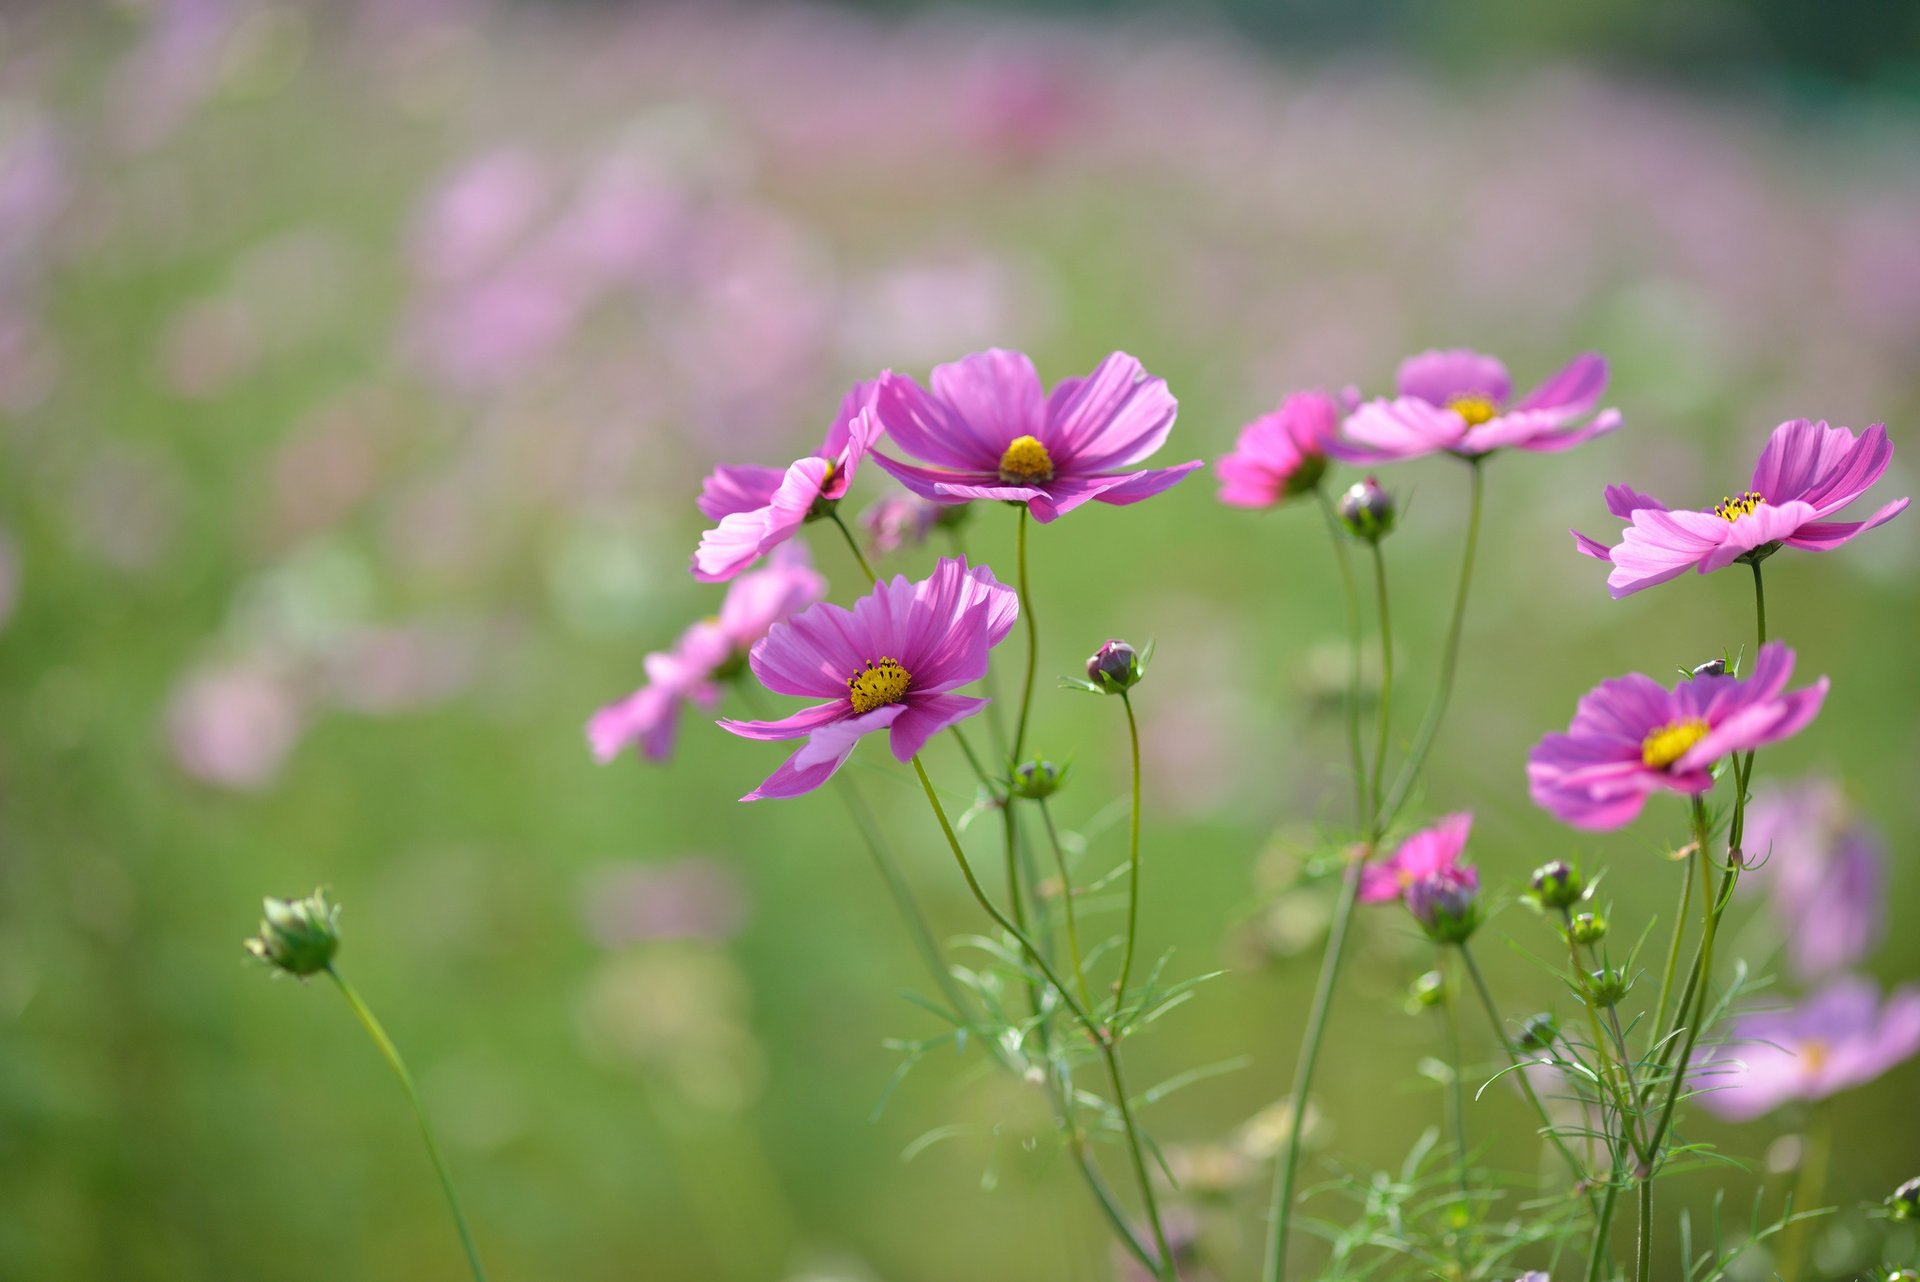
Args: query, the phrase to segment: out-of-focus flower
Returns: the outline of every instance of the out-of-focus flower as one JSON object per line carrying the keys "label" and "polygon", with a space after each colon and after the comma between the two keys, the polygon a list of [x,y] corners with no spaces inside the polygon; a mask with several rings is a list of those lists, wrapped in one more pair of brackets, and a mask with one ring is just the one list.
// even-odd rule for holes
{"label": "out-of-focus flower", "polygon": [[302,697],[289,677],[274,665],[259,660],[208,666],[191,673],[174,692],[166,716],[167,734],[173,757],[183,771],[204,782],[236,790],[255,791],[272,783],[304,727],[306,714]]}
{"label": "out-of-focus flower", "polygon": [[880,582],[850,610],[824,601],[775,626],[750,654],[752,672],[768,689],[784,695],[830,699],[777,722],[721,721],[723,728],[743,737],[767,740],[807,739],[804,745],[743,800],[798,796],[820,787],[839,769],[864,734],[888,728],[892,753],[901,763],[912,759],[935,733],[982,710],[988,700],[952,693],[986,675],[990,650],[1006,636],[1019,612],[1018,594],[1000,584],[987,567],[969,567],[964,559],[943,559],[929,578],[914,583],[902,576]]}
{"label": "out-of-focus flower", "polygon": [[1905,986],[1891,993],[1883,1005],[1877,984],[1862,977],[1848,976],[1837,979],[1790,1011],[1749,1014],[1735,1020],[1729,1046],[1708,1059],[1691,1079],[1706,1107],[1725,1119],[1741,1121],[1757,1118],[1790,1101],[1822,1099],[1874,1079],[1920,1052],[1920,988]]}
{"label": "out-of-focus flower", "polygon": [[445,283],[467,279],[495,265],[541,213],[550,196],[549,182],[535,158],[518,150],[497,150],[470,160],[446,177],[427,199],[417,218],[412,238],[414,262],[428,278]]}
{"label": "out-of-focus flower", "polygon": [[1707,676],[1686,680],[1670,690],[1639,673],[1606,680],[1582,698],[1566,733],[1546,735],[1529,754],[1528,777],[1533,801],[1570,826],[1595,830],[1619,828],[1637,817],[1648,795],[1662,790],[1697,796],[1713,787],[1712,763],[1731,753],[1747,751],[1788,738],[1808,724],[1820,709],[1829,685],[1826,677],[1791,693],[1784,692],[1796,662],[1792,649],[1773,641],[1760,649],[1750,677]]}
{"label": "out-of-focus flower", "polygon": [[1303,391],[1288,395],[1276,410],[1258,417],[1240,430],[1234,450],[1217,461],[1220,503],[1241,508],[1266,508],[1314,490],[1325,473],[1328,446],[1338,438],[1341,411],[1332,398],[1319,391]]}
{"label": "out-of-focus flower", "polygon": [[671,651],[650,653],[642,660],[648,683],[624,699],[601,708],[588,722],[587,735],[596,758],[605,764],[632,746],[654,762],[670,757],[682,709],[688,702],[709,710],[719,701],[719,681],[736,673],[744,657],[776,623],[822,599],[826,581],[814,571],[801,544],[787,544],[766,568],[739,577],[731,585],[717,617],[695,623],[682,634]]}
{"label": "out-of-focus flower", "polygon": [[862,512],[860,522],[874,554],[883,556],[905,547],[916,547],[924,542],[944,508],[912,494],[889,494],[878,500]]}
{"label": "out-of-focus flower", "polygon": [[1563,451],[1619,427],[1620,414],[1606,409],[1584,423],[1602,396],[1607,378],[1607,362],[1595,353],[1582,354],[1511,406],[1511,384],[1506,368],[1498,359],[1465,349],[1429,350],[1405,361],[1398,370],[1398,397],[1365,402],[1344,422],[1342,439],[1328,447],[1333,456],[1363,463],[1403,460],[1443,451],[1471,459],[1507,446],[1541,453]]}
{"label": "out-of-focus flower", "polygon": [[1815,552],[1832,550],[1901,513],[1910,501],[1904,497],[1888,502],[1862,522],[1835,522],[1827,519],[1866,493],[1889,466],[1894,451],[1882,426],[1875,424],[1857,437],[1850,429],[1798,418],[1776,427],[1754,468],[1748,489],[1706,510],[1671,510],[1653,498],[1621,485],[1606,487],[1605,498],[1609,513],[1629,523],[1619,544],[1611,548],[1573,530],[1577,551],[1613,565],[1606,583],[1615,599],[1667,581],[1691,569],[1705,574],[1742,561],[1763,559],[1782,545]]}
{"label": "out-of-focus flower", "polygon": [[1460,859],[1471,832],[1472,814],[1463,812],[1446,816],[1433,825],[1408,836],[1389,858],[1369,863],[1361,872],[1360,903],[1381,903],[1399,899],[1419,880],[1460,868]]}
{"label": "out-of-focus flower", "polygon": [[581,913],[593,938],[603,947],[616,948],[636,943],[672,939],[703,939],[720,943],[736,935],[745,923],[748,910],[745,888],[730,867],[712,859],[696,856],[660,864],[624,863],[599,869],[589,878],[581,898]]}
{"label": "out-of-focus flower", "polygon": [[819,450],[782,469],[756,466],[720,466],[704,480],[698,504],[702,513],[719,524],[704,533],[693,559],[693,575],[704,582],[722,582],[735,576],[767,552],[789,539],[814,514],[818,504],[838,502],[844,495],[880,429],[872,407],[875,383],[860,383],[848,392]]}
{"label": "out-of-focus flower", "polygon": [[1438,944],[1461,944],[1471,937],[1480,923],[1477,868],[1455,864],[1420,877],[1407,887],[1403,896],[1405,906],[1431,940]]}
{"label": "out-of-focus flower", "polygon": [[1860,962],[1879,941],[1885,929],[1885,845],[1882,836],[1851,809],[1837,781],[1814,778],[1774,789],[1754,798],[1747,811],[1744,844],[1750,862],[1765,868],[1771,901],[1796,973],[1807,979],[1823,978]]}
{"label": "out-of-focus flower", "polygon": [[1379,485],[1375,477],[1369,475],[1348,488],[1336,502],[1335,511],[1340,522],[1351,535],[1370,544],[1376,544],[1393,530],[1397,509],[1393,496]]}
{"label": "out-of-focus flower", "polygon": [[1048,396],[1026,354],[992,349],[934,368],[929,391],[910,378],[889,373],[879,380],[873,404],[881,425],[903,451],[933,467],[902,463],[876,451],[875,462],[920,496],[942,503],[997,499],[1027,504],[1035,519],[1045,524],[1090,500],[1119,505],[1133,503],[1165,491],[1202,463],[1198,460],[1159,470],[1137,467],[1165,444],[1178,407],[1162,379],[1150,377],[1134,357],[1113,352],[1088,377],[1063,380]]}

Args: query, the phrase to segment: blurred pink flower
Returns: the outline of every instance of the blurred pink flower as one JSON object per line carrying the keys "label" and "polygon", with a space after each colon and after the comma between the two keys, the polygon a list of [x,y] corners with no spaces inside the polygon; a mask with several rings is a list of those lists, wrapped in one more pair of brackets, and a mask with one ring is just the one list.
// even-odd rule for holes
{"label": "blurred pink flower", "polygon": [[502,148],[471,159],[441,181],[417,215],[411,239],[414,264],[425,277],[436,282],[451,283],[469,279],[497,265],[543,211],[550,200],[550,184],[537,159],[524,151]]}
{"label": "blurred pink flower", "polygon": [[862,512],[859,522],[868,537],[870,548],[876,555],[885,556],[904,547],[916,547],[925,541],[943,509],[943,505],[935,504],[911,494],[894,493],[881,497]]}
{"label": "blurred pink flower", "polygon": [[1216,463],[1220,483],[1219,500],[1228,506],[1263,509],[1314,490],[1325,471],[1328,447],[1337,439],[1340,423],[1340,408],[1332,398],[1316,390],[1289,394],[1275,411],[1264,414],[1241,429],[1234,450]]}
{"label": "blurred pink flower", "polygon": [[728,866],[710,858],[693,856],[665,863],[645,864],[630,861],[604,867],[591,874],[581,897],[581,912],[591,935],[603,948],[617,948],[635,943],[671,939],[700,939],[719,942],[732,938],[743,928],[748,914],[747,894],[737,874]]}
{"label": "blurred pink flower", "polygon": [[272,783],[305,726],[306,715],[300,695],[286,675],[273,665],[255,659],[205,665],[189,673],[175,689],[166,714],[167,739],[177,766],[201,782],[235,790],[257,791]]}
{"label": "blurred pink flower", "polygon": [[1343,426],[1343,438],[1330,449],[1334,456],[1361,463],[1403,460],[1443,451],[1465,458],[1479,457],[1504,446],[1539,452],[1560,452],[1619,427],[1619,411],[1608,409],[1579,425],[1593,410],[1606,386],[1606,360],[1591,352],[1579,356],[1511,406],[1511,384],[1505,366],[1495,358],[1465,349],[1429,350],[1403,362],[1398,373],[1398,398],[1369,401],[1356,409]]}
{"label": "blurred pink flower", "polygon": [[1920,987],[1902,986],[1882,1004],[1877,984],[1865,978],[1846,975],[1788,1011],[1750,1014],[1735,1020],[1729,1044],[1707,1059],[1690,1079],[1704,1107],[1731,1121],[1751,1121],[1789,1102],[1819,1100],[1874,1079],[1920,1052]]}
{"label": "blurred pink flower", "polygon": [[1743,843],[1749,865],[1756,873],[1741,884],[1749,887],[1764,878],[1795,972],[1804,979],[1824,978],[1860,962],[1878,944],[1886,926],[1885,839],[1851,808],[1836,780],[1811,778],[1771,788],[1753,799],[1748,808]]}
{"label": "blurred pink flower", "polygon": [[1362,869],[1360,903],[1381,903],[1403,898],[1417,883],[1432,877],[1460,873],[1467,877],[1469,885],[1477,885],[1477,872],[1461,864],[1460,859],[1471,832],[1472,814],[1463,812],[1445,816],[1432,826],[1408,836],[1388,859],[1373,861]]}

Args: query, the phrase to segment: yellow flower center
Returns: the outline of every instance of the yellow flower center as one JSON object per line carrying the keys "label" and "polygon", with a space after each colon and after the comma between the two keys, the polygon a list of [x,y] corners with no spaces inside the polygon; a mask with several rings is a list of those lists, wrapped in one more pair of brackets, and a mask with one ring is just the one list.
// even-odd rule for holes
{"label": "yellow flower center", "polygon": [[1755,491],[1749,490],[1737,497],[1723,498],[1722,502],[1712,509],[1713,513],[1732,523],[1753,512],[1757,506],[1764,502],[1762,495]]}
{"label": "yellow flower center", "polygon": [[1016,437],[1007,447],[999,463],[999,476],[1003,483],[1029,485],[1051,481],[1054,474],[1053,462],[1045,446],[1036,438],[1030,435]]}
{"label": "yellow flower center", "polygon": [[911,676],[899,662],[892,658],[884,656],[877,661],[868,661],[860,672],[847,680],[850,700],[856,713],[863,714],[901,701],[911,686]]}
{"label": "yellow flower center", "polygon": [[1675,722],[1648,734],[1643,741],[1642,758],[1646,766],[1658,769],[1668,768],[1708,734],[1710,728],[1707,722],[1697,717]]}
{"label": "yellow flower center", "polygon": [[1823,1038],[1810,1038],[1801,1042],[1798,1049],[1808,1075],[1817,1075],[1824,1067],[1831,1055],[1831,1045]]}
{"label": "yellow flower center", "polygon": [[1469,428],[1481,425],[1496,417],[1500,406],[1490,398],[1477,394],[1461,394],[1447,401],[1447,408],[1460,415]]}

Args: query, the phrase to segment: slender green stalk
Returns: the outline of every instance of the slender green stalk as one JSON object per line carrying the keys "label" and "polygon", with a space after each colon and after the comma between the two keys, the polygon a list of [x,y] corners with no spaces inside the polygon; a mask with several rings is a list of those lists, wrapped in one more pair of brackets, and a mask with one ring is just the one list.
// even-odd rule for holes
{"label": "slender green stalk", "polygon": [[1074,902],[1074,892],[1063,848],[1047,802],[1042,798],[1038,803],[1054,856],[1057,873],[1060,880],[1069,955],[1082,1002],[1091,1008],[1089,990],[1084,974],[1082,954],[1079,942]]}
{"label": "slender green stalk", "polygon": [[1383,831],[1390,826],[1415,784],[1448,708],[1456,674],[1464,619],[1476,556],[1483,507],[1484,457],[1470,459],[1471,492],[1469,516],[1461,569],[1450,623],[1441,661],[1440,678],[1424,722],[1384,804],[1378,807],[1377,830]]}
{"label": "slender green stalk", "polygon": [[[1456,1151],[1457,1182],[1461,1204],[1452,1226],[1460,1279],[1465,1279],[1468,1271],[1465,1230],[1472,1213],[1472,1196],[1465,1114],[1465,1092],[1461,1045],[1455,994],[1443,991],[1439,1012],[1442,1021],[1449,1073],[1448,1087],[1450,1119]],[[1443,953],[1440,959],[1444,974],[1445,958]]]}
{"label": "slender green stalk", "polygon": [[1515,1070],[1510,1075],[1517,1079],[1525,1096],[1541,1120],[1542,1132],[1567,1163],[1574,1178],[1576,1188],[1583,1188],[1588,1181],[1586,1171],[1575,1154],[1567,1147],[1523,1068],[1519,1051],[1507,1034],[1496,1004],[1473,955],[1464,942],[1456,946],[1497,1038]]}
{"label": "slender green stalk", "polygon": [[1129,903],[1123,957],[1115,990],[1115,1006],[1116,1016],[1125,999],[1135,954],[1140,885],[1140,839],[1142,796],[1142,774],[1140,741],[1136,716],[1131,705],[1130,694],[1122,692],[1121,697],[1127,720],[1131,745],[1132,779],[1129,858]]}
{"label": "slender green stalk", "polygon": [[1140,1188],[1140,1192],[1159,1254],[1157,1269],[1164,1282],[1178,1282],[1150,1178],[1145,1165],[1144,1148],[1134,1121],[1117,1052],[1109,1032],[1098,1024],[1032,942],[990,899],[974,874],[922,762],[917,755],[910,759],[942,832],[971,893],[990,918],[1017,941],[1050,986],[1102,1051]]}
{"label": "slender green stalk", "polygon": [[413,1079],[398,1050],[370,1009],[356,991],[336,969],[329,965],[325,970],[334,981],[404,1089],[417,1120],[430,1157],[444,1192],[475,1282],[484,1282],[485,1276],[466,1220],[454,1190],[450,1175],[434,1137]]}
{"label": "slender green stalk", "polygon": [[[1697,855],[1700,860],[1705,922],[1700,946],[1692,1016],[1688,1016],[1684,1005],[1679,1014],[1686,1024],[1682,1048],[1673,1069],[1664,1104],[1648,1143],[1649,1153],[1657,1160],[1661,1144],[1669,1130],[1678,1098],[1686,1082],[1687,1072],[1710,1001],[1713,949],[1718,926],[1727,899],[1725,893],[1715,896],[1710,875],[1710,856],[1703,843]],[[1737,878],[1738,864],[1729,865],[1724,891],[1730,891],[1732,882]]]}
{"label": "slender green stalk", "polygon": [[1026,626],[1028,649],[1021,699],[1010,758],[1016,763],[1020,761],[1025,745],[1036,673],[1039,640],[1037,618],[1033,609],[1029,584],[1027,546],[1030,518],[1028,506],[1021,504],[1017,521],[1017,578],[1020,612]]}
{"label": "slender green stalk", "polygon": [[[1009,748],[1002,706],[999,696],[997,675],[990,663],[988,670],[982,679],[982,687],[989,701],[986,714],[995,749],[1003,758],[1008,754]],[[963,530],[959,525],[946,528],[952,552],[957,557],[968,560],[968,551]]]}
{"label": "slender green stalk", "polygon": [[[1695,860],[1689,858],[1684,861],[1683,883],[1680,898],[1675,911],[1674,927],[1667,964],[1653,1019],[1649,1031],[1649,1037],[1661,1038],[1671,1034],[1665,1025],[1678,958],[1685,933],[1688,906],[1692,895]],[[1707,840],[1703,826],[1696,820],[1695,829],[1695,841],[1700,842]]]}
{"label": "slender green stalk", "polygon": [[[1803,1136],[1803,1147],[1799,1175],[1795,1183],[1791,1208],[1797,1214],[1815,1209],[1823,1196],[1831,1145],[1831,1127],[1829,1114],[1818,1100],[1812,1104]],[[1796,1219],[1787,1227],[1780,1253],[1782,1282],[1797,1282],[1808,1264],[1807,1219]]]}
{"label": "slender green stalk", "polygon": [[[1638,1121],[1639,1090],[1635,1083],[1631,1059],[1616,1010],[1611,1006],[1606,1009],[1613,1033],[1611,1047],[1591,991],[1589,971],[1599,960],[1592,953],[1585,962],[1573,934],[1571,909],[1561,909],[1573,977],[1580,993],[1594,1040],[1594,1051],[1601,1056],[1606,1071],[1602,1082],[1612,1095],[1621,1117],[1623,1133],[1636,1155],[1644,1162],[1650,1157],[1642,1147]],[[1616,1067],[1621,1075],[1615,1078]]]}
{"label": "slender green stalk", "polygon": [[1270,1210],[1269,1230],[1262,1278],[1267,1282],[1281,1282],[1285,1272],[1285,1259],[1301,1150],[1308,1096],[1326,1026],[1350,924],[1358,897],[1362,868],[1372,848],[1363,846],[1361,855],[1350,862],[1331,927],[1289,1099],[1289,1132],[1276,1160],[1277,1167]]}
{"label": "slender green stalk", "polygon": [[[1381,543],[1377,539],[1369,545],[1374,565],[1382,675],[1373,763],[1370,778],[1371,796],[1381,797],[1391,722],[1391,696],[1393,681],[1393,650],[1388,585]],[[1370,835],[1376,840],[1381,836],[1388,821],[1386,817],[1377,816]]]}
{"label": "slender green stalk", "polygon": [[839,529],[859,567],[871,584],[877,583],[877,576],[862,552],[855,537],[836,510],[830,509],[827,514],[832,523]]}
{"label": "slender green stalk", "polygon": [[1314,492],[1326,522],[1342,582],[1348,640],[1348,674],[1344,697],[1349,755],[1355,795],[1355,831],[1361,831],[1369,827],[1371,801],[1361,742],[1359,693],[1361,653],[1359,600],[1346,535],[1324,487],[1316,487]]}
{"label": "slender green stalk", "polygon": [[1619,1185],[1610,1181],[1606,1186],[1596,1221],[1585,1274],[1585,1282],[1601,1282],[1610,1265],[1610,1234]]}
{"label": "slender green stalk", "polygon": [[1756,607],[1757,643],[1762,646],[1766,643],[1768,636],[1763,575],[1760,561],[1756,559],[1749,562],[1751,568],[1754,586]]}
{"label": "slender green stalk", "polygon": [[1636,1282],[1651,1282],[1652,1222],[1652,1184],[1650,1176],[1640,1179],[1637,1191],[1638,1219],[1638,1232],[1636,1254]]}

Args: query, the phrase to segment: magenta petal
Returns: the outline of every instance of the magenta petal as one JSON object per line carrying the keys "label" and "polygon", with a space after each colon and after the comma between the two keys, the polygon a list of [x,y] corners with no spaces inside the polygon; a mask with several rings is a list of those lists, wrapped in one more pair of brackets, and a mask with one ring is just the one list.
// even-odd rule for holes
{"label": "magenta petal", "polygon": [[1887,503],[1865,520],[1858,522],[1815,522],[1800,526],[1793,535],[1785,540],[1789,546],[1812,551],[1825,551],[1837,548],[1855,537],[1888,521],[1906,509],[1910,500],[1904,497]]}
{"label": "magenta petal", "polygon": [[1563,452],[1600,436],[1611,433],[1621,425],[1622,418],[1618,410],[1608,409],[1595,416],[1590,422],[1579,427],[1538,434],[1520,443],[1520,447],[1534,453],[1554,453]]}
{"label": "magenta petal", "polygon": [[1029,358],[1024,353],[997,348],[970,355],[957,362],[936,366],[931,375],[932,393],[946,405],[950,423],[961,426],[970,461],[952,462],[902,442],[908,452],[936,463],[959,467],[997,467],[1008,442],[1026,434],[1043,440],[1046,427],[1046,404],[1042,384]]}
{"label": "magenta petal", "polygon": [[1824,489],[1827,475],[1837,468],[1854,448],[1856,438],[1849,429],[1830,427],[1827,423],[1798,419],[1781,423],[1770,435],[1751,475],[1750,488],[1775,505],[1805,498],[1818,489]]}
{"label": "magenta petal", "polygon": [[1415,457],[1456,446],[1466,429],[1464,420],[1456,413],[1410,396],[1390,401],[1373,400],[1360,406],[1343,424],[1343,440],[1328,450],[1337,457],[1351,457],[1356,453],[1369,456],[1369,461],[1390,461]]}
{"label": "magenta petal", "polygon": [[1085,379],[1066,379],[1056,386],[1046,406],[1047,430],[1041,439],[1053,455],[1056,471],[1076,473],[1102,472],[1129,468],[1151,456],[1165,443],[1176,418],[1177,402],[1162,379],[1149,376],[1137,359],[1123,352],[1113,352]]}
{"label": "magenta petal", "polygon": [[740,737],[764,741],[782,741],[806,736],[834,720],[851,718],[851,704],[844,699],[835,703],[823,704],[808,708],[776,721],[743,721],[723,718],[716,723],[723,729]]}
{"label": "magenta petal", "polygon": [[911,698],[902,706],[906,709],[892,724],[890,731],[890,748],[895,758],[904,764],[918,754],[933,735],[977,713],[989,704],[987,699],[960,695],[935,693]]}
{"label": "magenta petal", "polygon": [[753,511],[768,505],[785,475],[783,469],[770,467],[721,465],[704,479],[701,493],[696,502],[699,509],[708,519],[717,522],[734,513]]}
{"label": "magenta petal", "polygon": [[1511,393],[1511,384],[1505,367],[1498,359],[1467,349],[1434,349],[1404,360],[1398,371],[1397,389],[1401,396],[1415,398],[1434,406],[1443,406],[1450,400],[1464,396],[1484,397],[1498,406],[1506,403]]}
{"label": "magenta petal", "polygon": [[963,470],[996,469],[1007,442],[989,440],[941,397],[928,392],[911,378],[891,373],[880,378],[872,404],[877,423],[906,453],[940,467]]}
{"label": "magenta petal", "polygon": [[866,714],[831,722],[814,731],[807,741],[755,790],[743,797],[742,801],[795,797],[817,789],[829,780],[843,764],[863,735],[888,725],[902,713],[904,706],[896,704],[874,710]]}
{"label": "magenta petal", "polygon": [[[1812,522],[1815,512],[1811,505],[1799,500],[1779,505],[1762,502],[1749,513],[1728,524],[1722,543],[1701,560],[1701,572],[1708,573],[1726,568],[1747,552],[1771,543],[1784,542],[1803,526]],[[1722,519],[1709,513],[1675,514],[1693,517],[1702,527],[1707,522]]]}
{"label": "magenta petal", "polygon": [[1116,506],[1132,504],[1164,492],[1204,464],[1203,460],[1193,460],[1165,468],[1144,470],[1119,479],[1113,484],[1105,487],[1091,497],[1100,502]]}
{"label": "magenta petal", "polygon": [[737,512],[724,517],[717,526],[704,534],[693,559],[693,576],[703,582],[727,581],[742,572],[764,553],[788,538],[801,526],[820,492],[830,466],[827,460],[812,456],[789,465],[778,488],[765,507],[749,512]]}
{"label": "magenta petal", "polygon": [[846,682],[868,658],[869,645],[850,612],[835,604],[822,602],[772,627],[765,638],[753,647],[749,655],[749,667],[764,686],[777,693],[808,698],[836,698],[846,695]]}
{"label": "magenta petal", "polygon": [[1643,509],[1662,511],[1668,510],[1665,504],[1626,485],[1610,485],[1604,489],[1604,500],[1609,513],[1622,520],[1630,520],[1634,512]]}
{"label": "magenta petal", "polygon": [[998,483],[998,473],[958,472],[916,466],[895,460],[875,450],[871,455],[876,464],[918,496],[933,501],[951,504],[966,501],[965,497],[951,495],[943,491],[951,483],[994,485]]}
{"label": "magenta petal", "polygon": [[1610,559],[1615,568],[1608,578],[1609,593],[1617,598],[1669,580],[1702,563],[1726,538],[1729,524],[1710,514],[1643,509],[1635,511],[1620,543],[1613,548]]}
{"label": "magenta petal", "polygon": [[1606,562],[1611,562],[1611,551],[1609,547],[1576,530],[1569,530],[1576,544],[1576,550],[1582,554]]}
{"label": "magenta petal", "polygon": [[1514,408],[1520,411],[1543,409],[1559,410],[1566,420],[1591,412],[1604,391],[1608,375],[1607,361],[1597,353],[1582,353],[1520,401]]}

